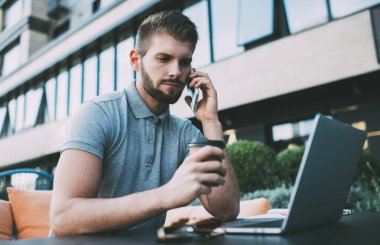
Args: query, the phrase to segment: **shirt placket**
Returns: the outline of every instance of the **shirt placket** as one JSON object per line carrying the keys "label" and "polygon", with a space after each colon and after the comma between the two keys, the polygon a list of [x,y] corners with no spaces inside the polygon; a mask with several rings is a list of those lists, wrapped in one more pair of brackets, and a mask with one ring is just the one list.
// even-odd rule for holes
{"label": "shirt placket", "polygon": [[152,165],[154,161],[155,143],[156,131],[157,123],[159,119],[153,118],[148,128],[147,141],[147,149],[145,149],[146,151],[147,161],[147,165]]}

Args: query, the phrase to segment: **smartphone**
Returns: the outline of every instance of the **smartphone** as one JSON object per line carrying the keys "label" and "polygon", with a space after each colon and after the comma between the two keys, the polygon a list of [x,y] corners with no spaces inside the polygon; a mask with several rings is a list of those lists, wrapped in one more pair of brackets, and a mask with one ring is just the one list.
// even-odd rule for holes
{"label": "smartphone", "polygon": [[[196,112],[199,98],[200,91],[199,88],[195,88],[195,89],[190,87],[189,84],[191,81],[191,79],[189,77],[186,82],[186,92],[185,99],[190,105],[191,110],[195,113]],[[192,67],[190,67],[190,75],[192,72]]]}

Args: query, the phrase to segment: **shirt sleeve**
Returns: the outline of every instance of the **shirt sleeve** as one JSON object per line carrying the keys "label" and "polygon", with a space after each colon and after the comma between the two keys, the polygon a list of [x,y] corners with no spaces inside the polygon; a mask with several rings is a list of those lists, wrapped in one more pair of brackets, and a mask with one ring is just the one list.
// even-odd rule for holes
{"label": "shirt sleeve", "polygon": [[110,133],[110,121],[107,115],[103,109],[97,104],[91,101],[88,101],[81,105],[81,106],[73,116],[71,116],[68,124],[66,128],[65,141],[61,150],[61,154],[65,149],[76,149],[85,151],[94,155],[98,157],[103,160],[105,150]]}

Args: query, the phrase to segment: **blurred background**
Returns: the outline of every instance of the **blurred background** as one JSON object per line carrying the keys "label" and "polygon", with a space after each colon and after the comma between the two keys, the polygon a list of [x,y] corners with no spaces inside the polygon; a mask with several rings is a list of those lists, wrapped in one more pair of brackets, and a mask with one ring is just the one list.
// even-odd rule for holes
{"label": "blurred background", "polygon": [[[270,148],[276,154],[293,146],[302,146],[310,134],[313,116],[317,113],[326,114],[368,132],[368,138],[364,147],[375,160],[380,158],[380,0],[158,0],[0,0],[0,171],[18,168],[36,168],[52,173],[58,161],[60,148],[63,144],[65,128],[68,119],[81,103],[97,95],[116,90],[121,90],[136,77],[129,64],[129,52],[134,46],[135,36],[139,23],[150,14],[165,9],[173,9],[181,11],[197,23],[200,39],[193,58],[193,67],[209,73],[218,92],[220,119],[225,130],[225,139],[230,144],[243,140],[259,142]],[[197,125],[190,110],[182,101],[172,107],[172,114],[190,119]]]}

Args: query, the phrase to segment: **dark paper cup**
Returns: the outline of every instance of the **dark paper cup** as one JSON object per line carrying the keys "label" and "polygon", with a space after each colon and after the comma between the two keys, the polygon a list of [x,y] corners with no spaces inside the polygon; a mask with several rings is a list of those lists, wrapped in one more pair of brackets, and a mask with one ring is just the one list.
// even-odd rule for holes
{"label": "dark paper cup", "polygon": [[[225,147],[225,145],[224,141],[214,140],[201,139],[201,140],[192,141],[192,142],[188,144],[190,154],[194,153],[194,152],[203,147],[206,146],[210,145],[211,146],[218,147],[222,149],[226,148]],[[220,160],[218,159],[207,159],[210,160]]]}

